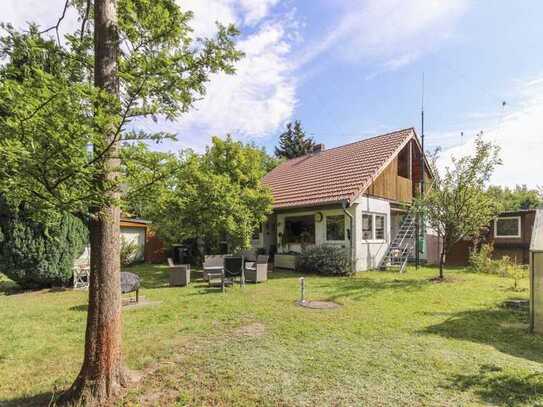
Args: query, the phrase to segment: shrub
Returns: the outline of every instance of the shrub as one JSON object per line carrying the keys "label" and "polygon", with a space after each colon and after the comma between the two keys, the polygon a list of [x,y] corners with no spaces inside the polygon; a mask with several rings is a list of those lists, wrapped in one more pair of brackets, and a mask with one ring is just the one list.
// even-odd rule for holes
{"label": "shrub", "polygon": [[493,261],[491,258],[493,251],[493,246],[490,244],[483,244],[478,250],[474,250],[470,253],[469,262],[471,270],[475,272],[488,273],[490,274],[495,272]]}
{"label": "shrub", "polygon": [[502,258],[494,260],[491,257],[493,250],[492,244],[485,244],[477,251],[473,251],[470,255],[470,267],[472,271],[498,275],[502,277],[514,279],[513,290],[519,290],[519,281],[527,277],[528,272],[526,267],[514,263],[509,256],[503,256]]}
{"label": "shrub", "polygon": [[296,271],[303,273],[315,273],[325,275],[343,275],[345,276],[352,275],[353,271],[351,262],[345,249],[333,246],[321,245],[304,249],[297,259],[296,266]]}
{"label": "shrub", "polygon": [[137,243],[133,241],[129,241],[121,236],[121,244],[120,257],[121,265],[125,267],[130,265],[134,263],[136,259],[139,252],[139,247]]}
{"label": "shrub", "polygon": [[72,281],[74,260],[81,255],[87,241],[88,232],[83,223],[71,215],[63,215],[59,223],[51,226],[46,226],[32,220],[29,214],[23,206],[16,208],[9,206],[0,194],[0,271],[16,282],[23,288],[46,288],[56,286],[68,286]]}
{"label": "shrub", "polygon": [[499,268],[500,273],[503,277],[507,277],[513,279],[513,290],[519,290],[519,284],[520,280],[528,277],[528,268],[522,265],[518,265],[512,261],[508,256],[505,256],[501,259],[496,261]]}

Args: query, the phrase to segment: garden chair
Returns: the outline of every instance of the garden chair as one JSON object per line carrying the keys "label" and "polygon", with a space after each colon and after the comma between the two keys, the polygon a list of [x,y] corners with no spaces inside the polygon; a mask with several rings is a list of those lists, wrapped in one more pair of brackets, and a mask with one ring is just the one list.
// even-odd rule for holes
{"label": "garden chair", "polygon": [[222,274],[223,266],[225,255],[204,255],[203,272],[203,281],[209,281],[209,274]]}
{"label": "garden chair", "polygon": [[90,265],[82,263],[74,265],[73,272],[73,277],[74,289],[87,289],[89,285],[90,273]]}
{"label": "garden chair", "polygon": [[189,264],[185,264],[175,265],[172,259],[168,257],[169,275],[169,282],[170,286],[187,286],[190,282],[190,272],[191,272]]}
{"label": "garden chair", "polygon": [[244,266],[244,261],[243,256],[228,256],[224,258],[223,277],[222,275],[221,287],[224,292],[226,285],[233,285],[236,278],[239,278],[240,286],[245,285]]}
{"label": "garden chair", "polygon": [[256,283],[263,282],[267,280],[268,268],[268,262],[269,256],[265,255],[258,255],[255,263],[249,264],[251,263],[246,263],[245,272],[245,277],[246,281],[250,281]]}

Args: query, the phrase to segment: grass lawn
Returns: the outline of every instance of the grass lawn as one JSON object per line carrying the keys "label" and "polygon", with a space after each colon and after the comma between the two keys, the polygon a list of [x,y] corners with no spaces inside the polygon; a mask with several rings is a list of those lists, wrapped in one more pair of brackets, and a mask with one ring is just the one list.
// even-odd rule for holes
{"label": "grass lawn", "polygon": [[[128,367],[144,372],[143,380],[120,401],[120,405],[278,405],[282,406],[349,405],[393,406],[434,405],[543,405],[543,338],[527,334],[527,311],[512,311],[502,307],[503,301],[510,298],[527,298],[527,281],[523,282],[524,292],[511,291],[512,280],[456,270],[447,272],[449,282],[437,283],[429,281],[436,269],[409,270],[406,274],[371,272],[348,278],[307,277],[307,298],[333,300],[343,306],[333,310],[309,310],[294,305],[298,295],[298,274],[273,272],[268,283],[229,288],[225,295],[197,281],[187,288],[167,288],[167,269],[162,266],[141,265],[130,269],[143,277],[142,297],[161,303],[124,311],[124,354]],[[86,312],[86,293],[72,290],[13,294],[14,285],[5,279],[0,282],[0,405],[32,405],[51,397],[52,391],[66,388],[74,378],[81,363]]]}

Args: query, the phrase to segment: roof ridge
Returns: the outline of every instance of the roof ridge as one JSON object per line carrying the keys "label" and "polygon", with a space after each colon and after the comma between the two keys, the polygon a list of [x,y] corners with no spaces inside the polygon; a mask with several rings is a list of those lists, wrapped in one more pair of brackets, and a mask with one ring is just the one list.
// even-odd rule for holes
{"label": "roof ridge", "polygon": [[302,158],[308,158],[314,154],[318,154],[330,151],[336,149],[346,147],[355,144],[368,141],[377,138],[382,137],[389,136],[393,134],[411,130],[416,131],[412,125],[411,127],[404,128],[391,131],[386,133],[380,134],[341,145],[334,147],[322,150],[317,153],[309,153],[302,156],[292,158],[285,161],[282,164],[295,160],[298,160]]}
{"label": "roof ridge", "polygon": [[[346,199],[350,201],[364,191],[370,181],[379,175],[388,164],[411,139],[416,138],[416,130],[412,127],[392,131],[342,145],[314,154],[309,154],[286,161],[268,173],[263,179],[264,183],[270,187],[274,196],[274,207],[280,207],[299,206],[303,203],[310,204],[317,201],[328,202]],[[328,156],[327,151],[332,151]]]}

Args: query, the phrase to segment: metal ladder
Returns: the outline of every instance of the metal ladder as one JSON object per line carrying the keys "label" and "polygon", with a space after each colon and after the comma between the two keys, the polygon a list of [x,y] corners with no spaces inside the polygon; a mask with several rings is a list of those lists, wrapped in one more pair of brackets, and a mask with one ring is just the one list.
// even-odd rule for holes
{"label": "metal ladder", "polygon": [[398,232],[390,244],[385,254],[378,267],[381,270],[386,270],[390,268],[395,268],[399,269],[400,273],[404,271],[409,259],[414,257],[416,232],[416,215],[410,212],[403,219]]}

